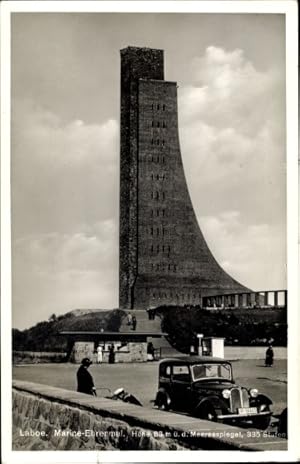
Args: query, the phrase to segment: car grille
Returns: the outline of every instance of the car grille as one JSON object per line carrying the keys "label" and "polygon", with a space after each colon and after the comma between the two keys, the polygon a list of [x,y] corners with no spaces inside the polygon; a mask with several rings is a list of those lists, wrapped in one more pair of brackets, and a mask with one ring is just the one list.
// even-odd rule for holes
{"label": "car grille", "polygon": [[238,408],[242,408],[249,407],[249,398],[247,390],[244,388],[232,388],[231,390],[230,403],[230,408],[232,413],[236,413],[238,412]]}

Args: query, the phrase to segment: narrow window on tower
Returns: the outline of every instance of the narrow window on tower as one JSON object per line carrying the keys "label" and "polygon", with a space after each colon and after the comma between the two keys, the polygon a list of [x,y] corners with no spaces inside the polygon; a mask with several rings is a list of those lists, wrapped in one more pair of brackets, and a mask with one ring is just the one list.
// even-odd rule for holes
{"label": "narrow window on tower", "polygon": [[166,124],[164,120],[163,123],[163,128],[166,128]]}
{"label": "narrow window on tower", "polygon": [[165,111],[165,107],[166,109],[165,105],[164,103],[162,107],[163,111]]}
{"label": "narrow window on tower", "polygon": [[177,269],[177,266],[175,264],[173,269],[175,273]]}
{"label": "narrow window on tower", "polygon": [[150,232],[152,236],[153,234],[153,227],[151,227]]}
{"label": "narrow window on tower", "polygon": [[154,108],[154,104],[152,104],[151,107],[152,111]]}
{"label": "narrow window on tower", "polygon": [[159,216],[159,209],[157,209],[156,214],[157,212],[157,216]]}
{"label": "narrow window on tower", "polygon": [[154,249],[152,244],[151,247],[151,253],[153,253]]}
{"label": "narrow window on tower", "polygon": [[163,218],[165,215],[165,210],[163,208],[162,213]]}
{"label": "narrow window on tower", "polygon": [[152,127],[154,127],[154,121],[152,119]]}
{"label": "narrow window on tower", "polygon": [[162,143],[163,147],[165,144],[165,140],[163,138]]}
{"label": "narrow window on tower", "polygon": [[157,139],[157,145],[159,145],[160,141],[159,143],[159,139]]}
{"label": "narrow window on tower", "polygon": [[165,200],[165,192],[162,192],[162,199]]}
{"label": "narrow window on tower", "polygon": [[158,237],[159,234],[159,229],[158,227],[156,233]]}
{"label": "narrow window on tower", "polygon": [[165,233],[165,230],[166,229],[162,228],[162,235],[166,234]]}
{"label": "narrow window on tower", "polygon": [[160,105],[158,103],[157,105],[157,110],[161,109],[160,108]]}
{"label": "narrow window on tower", "polygon": [[165,158],[166,157],[162,156],[162,161],[163,165],[165,162]]}
{"label": "narrow window on tower", "polygon": [[157,252],[158,254],[160,250],[160,246],[158,245],[157,245]]}
{"label": "narrow window on tower", "polygon": [[160,122],[157,122],[157,126],[159,129],[160,125]]}
{"label": "narrow window on tower", "polygon": [[153,217],[153,210],[151,210],[151,214],[150,212],[151,217]]}
{"label": "narrow window on tower", "polygon": [[159,199],[159,192],[157,190],[156,195],[156,199]]}
{"label": "narrow window on tower", "polygon": [[168,265],[168,270],[172,269],[171,268],[171,264]]}
{"label": "narrow window on tower", "polygon": [[152,146],[154,143],[154,139],[152,137],[151,142]]}
{"label": "narrow window on tower", "polygon": [[153,192],[151,192],[151,199],[153,199]]}
{"label": "narrow window on tower", "polygon": [[159,180],[159,174],[157,174],[156,179]]}

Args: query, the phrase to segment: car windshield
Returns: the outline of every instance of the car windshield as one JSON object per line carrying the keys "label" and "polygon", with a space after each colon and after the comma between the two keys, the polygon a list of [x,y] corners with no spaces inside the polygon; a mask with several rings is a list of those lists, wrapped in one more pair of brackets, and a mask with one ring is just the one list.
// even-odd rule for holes
{"label": "car windshield", "polygon": [[198,364],[192,366],[192,372],[193,380],[195,381],[210,378],[221,378],[227,380],[232,380],[231,365],[224,363],[218,364],[214,363],[214,364],[207,363],[205,364]]}

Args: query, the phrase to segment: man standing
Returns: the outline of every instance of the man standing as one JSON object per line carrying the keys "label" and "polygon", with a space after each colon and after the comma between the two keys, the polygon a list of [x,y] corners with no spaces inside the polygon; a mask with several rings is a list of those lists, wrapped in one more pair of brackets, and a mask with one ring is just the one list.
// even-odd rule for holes
{"label": "man standing", "polygon": [[92,375],[88,372],[88,369],[92,362],[89,358],[83,358],[81,362],[81,366],[79,368],[77,372],[77,391],[80,392],[91,395],[97,396]]}
{"label": "man standing", "polygon": [[103,353],[102,346],[100,344],[100,342],[97,348],[97,363],[100,364],[102,363],[103,359]]}
{"label": "man standing", "polygon": [[265,365],[265,366],[270,367],[272,367],[274,359],[274,352],[272,346],[273,345],[269,345],[268,349],[266,350]]}

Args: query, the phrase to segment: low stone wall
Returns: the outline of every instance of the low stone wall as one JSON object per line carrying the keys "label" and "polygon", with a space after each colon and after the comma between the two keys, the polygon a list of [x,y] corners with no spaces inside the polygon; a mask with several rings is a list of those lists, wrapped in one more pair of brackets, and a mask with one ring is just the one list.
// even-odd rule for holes
{"label": "low stone wall", "polygon": [[288,442],[279,438],[261,435],[259,440],[255,441],[240,428],[203,420],[183,415],[140,407],[119,401],[91,396],[76,392],[34,383],[13,380],[13,402],[12,406],[13,422],[13,450],[198,450],[202,449],[211,450],[243,450],[247,451],[262,450],[285,450]]}
{"label": "low stone wall", "polygon": [[148,450],[178,450],[189,449],[179,443],[175,439],[162,437],[158,431],[148,429],[144,426],[138,426],[138,419],[135,426],[130,419],[124,420],[122,413],[117,414],[112,406],[122,410],[123,405],[130,409],[140,408],[136,406],[101,398],[90,397],[84,394],[27,382],[13,381],[13,450]]}
{"label": "low stone wall", "polygon": [[67,353],[57,352],[45,352],[23,351],[19,351],[13,350],[13,364],[21,364],[44,363],[49,363],[66,362],[67,357]]}

